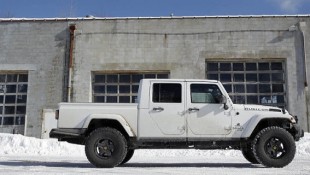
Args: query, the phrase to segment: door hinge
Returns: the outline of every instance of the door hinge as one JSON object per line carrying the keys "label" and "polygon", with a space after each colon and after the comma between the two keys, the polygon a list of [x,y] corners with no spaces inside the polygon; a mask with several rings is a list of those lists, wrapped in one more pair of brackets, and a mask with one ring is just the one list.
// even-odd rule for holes
{"label": "door hinge", "polygon": [[227,126],[223,128],[226,130],[231,130],[232,129],[231,126]]}
{"label": "door hinge", "polygon": [[185,130],[185,126],[183,125],[184,126],[180,126],[179,125],[178,130],[183,131]]}

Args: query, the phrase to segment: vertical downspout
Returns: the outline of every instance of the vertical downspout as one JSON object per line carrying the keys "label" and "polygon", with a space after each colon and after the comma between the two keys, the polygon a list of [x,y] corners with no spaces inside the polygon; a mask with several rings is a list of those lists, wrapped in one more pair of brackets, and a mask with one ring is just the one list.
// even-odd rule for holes
{"label": "vertical downspout", "polygon": [[305,92],[306,110],[307,127],[307,131],[310,131],[310,122],[309,107],[309,99],[310,101],[309,94],[309,90],[308,83],[307,70],[307,66],[306,57],[307,59],[306,50],[306,39],[304,29],[305,25],[306,26],[305,22],[299,22],[299,27],[302,37],[302,46],[304,66],[304,80]]}
{"label": "vertical downspout", "polygon": [[74,35],[76,27],[74,23],[72,26],[71,24],[69,28],[70,36],[70,40],[69,57],[69,62],[68,66],[69,70],[68,77],[67,98],[67,102],[71,102],[72,86],[72,80],[73,64],[73,58],[74,42]]}

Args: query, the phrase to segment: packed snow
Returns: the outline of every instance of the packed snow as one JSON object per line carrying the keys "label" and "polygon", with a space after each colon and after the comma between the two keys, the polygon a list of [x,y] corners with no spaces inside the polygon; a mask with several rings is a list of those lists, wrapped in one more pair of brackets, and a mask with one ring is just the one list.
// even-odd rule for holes
{"label": "packed snow", "polygon": [[310,134],[305,132],[305,137],[300,140],[297,144],[297,152],[295,158],[291,164],[283,168],[266,168],[260,165],[252,165],[244,159],[240,151],[236,150],[195,150],[191,149],[167,150],[136,150],[134,156],[127,164],[111,169],[99,169],[90,164],[86,158],[84,151],[84,146],[76,145],[58,141],[54,139],[40,139],[22,136],[23,135],[0,134],[0,174],[92,174],[185,174],[252,174],[310,174]]}

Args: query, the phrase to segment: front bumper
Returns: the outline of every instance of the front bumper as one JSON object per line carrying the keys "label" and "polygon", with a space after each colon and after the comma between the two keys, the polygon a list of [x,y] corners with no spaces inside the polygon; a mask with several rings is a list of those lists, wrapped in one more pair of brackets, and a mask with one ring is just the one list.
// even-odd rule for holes
{"label": "front bumper", "polygon": [[299,141],[300,139],[300,138],[304,137],[304,131],[299,124],[293,124],[293,128],[292,126],[294,132],[292,133],[294,133],[293,138],[294,136],[295,141]]}

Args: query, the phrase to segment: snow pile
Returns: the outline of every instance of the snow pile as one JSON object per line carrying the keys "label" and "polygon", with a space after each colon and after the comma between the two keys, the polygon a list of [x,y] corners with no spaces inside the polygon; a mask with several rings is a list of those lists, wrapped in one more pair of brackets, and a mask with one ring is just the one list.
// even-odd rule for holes
{"label": "snow pile", "polygon": [[[85,156],[84,150],[84,146],[71,144],[64,142],[59,142],[55,139],[40,139],[18,135],[6,134],[0,133],[0,155],[16,155],[45,156]],[[136,151],[135,156],[139,157],[143,157],[147,155],[149,157],[198,157],[221,157],[223,158],[228,157],[232,157],[241,156],[241,152],[237,150],[197,150],[191,149],[183,150],[185,149],[175,150],[153,150],[150,149],[146,150],[140,150]],[[297,144],[297,155],[304,156],[310,156],[310,133],[305,133],[305,137],[300,140]]]}
{"label": "snow pile", "polygon": [[55,139],[39,139],[31,137],[26,137],[21,135],[17,135],[7,134],[0,133],[0,155],[31,155],[35,156],[35,155],[58,156],[80,156],[85,155],[84,152],[84,147],[79,145],[70,144],[66,142],[59,142]]}
{"label": "snow pile", "polygon": [[297,155],[306,156],[310,156],[310,133],[305,133],[305,136],[304,137],[300,139],[301,140],[297,142]]}

